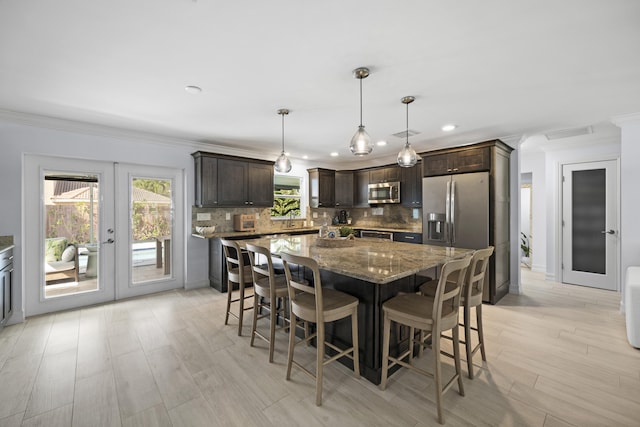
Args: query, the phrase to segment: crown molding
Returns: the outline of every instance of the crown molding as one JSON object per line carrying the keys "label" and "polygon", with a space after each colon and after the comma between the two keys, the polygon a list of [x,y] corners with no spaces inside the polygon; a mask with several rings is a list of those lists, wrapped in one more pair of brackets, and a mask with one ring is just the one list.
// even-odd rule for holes
{"label": "crown molding", "polygon": [[628,114],[615,116],[611,118],[611,122],[615,125],[619,127],[623,127],[624,125],[635,124],[640,124],[640,112],[636,112],[638,113],[634,113]]}
{"label": "crown molding", "polygon": [[233,148],[214,141],[206,142],[175,137],[156,133],[140,131],[79,121],[19,112],[0,109],[0,120],[21,125],[67,132],[88,134],[94,136],[133,140],[145,143],[175,147],[180,146],[196,151],[205,151],[237,156],[270,160],[266,155],[260,155],[254,151]]}

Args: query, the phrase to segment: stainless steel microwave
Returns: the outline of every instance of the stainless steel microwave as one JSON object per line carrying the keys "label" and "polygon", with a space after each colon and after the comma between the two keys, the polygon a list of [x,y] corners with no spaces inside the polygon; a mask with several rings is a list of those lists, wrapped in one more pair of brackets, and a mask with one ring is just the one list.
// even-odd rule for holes
{"label": "stainless steel microwave", "polygon": [[386,182],[382,183],[368,184],[368,204],[391,203],[400,203],[400,182]]}

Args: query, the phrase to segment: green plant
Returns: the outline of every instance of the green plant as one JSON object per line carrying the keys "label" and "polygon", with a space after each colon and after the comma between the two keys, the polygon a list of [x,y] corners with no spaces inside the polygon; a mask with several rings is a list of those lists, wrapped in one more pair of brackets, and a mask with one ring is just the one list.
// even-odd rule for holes
{"label": "green plant", "polygon": [[520,248],[522,249],[524,257],[530,257],[531,249],[529,245],[529,239],[527,235],[523,232],[521,232],[521,241]]}
{"label": "green plant", "polygon": [[340,236],[342,237],[346,237],[352,234],[354,234],[354,230],[350,227],[343,226],[339,228]]}

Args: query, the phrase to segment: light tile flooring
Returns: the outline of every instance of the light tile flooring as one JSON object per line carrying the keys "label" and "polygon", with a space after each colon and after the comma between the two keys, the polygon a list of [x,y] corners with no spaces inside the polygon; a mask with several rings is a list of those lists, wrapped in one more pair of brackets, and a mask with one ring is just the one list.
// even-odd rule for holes
{"label": "light tile flooring", "polygon": [[[433,383],[406,370],[393,374],[384,393],[364,379],[356,380],[345,366],[331,363],[325,371],[324,400],[321,408],[314,405],[314,385],[306,375],[294,370],[291,381],[285,381],[286,336],[279,332],[274,364],[269,364],[264,342],[249,348],[249,322],[245,323],[244,336],[238,338],[235,326],[223,326],[225,296],[209,288],[190,291],[175,291],[57,314],[29,318],[25,323],[5,328],[0,334],[0,426],[308,426],[427,426],[436,425]],[[524,295],[508,295],[496,306],[484,306],[488,362],[482,367],[477,355],[477,379],[464,380],[466,396],[458,395],[455,387],[444,396],[446,425],[590,426],[640,425],[640,352],[626,342],[624,319],[618,310],[619,294],[544,281],[540,274],[523,271]],[[311,362],[314,348],[301,349],[304,356]],[[417,362],[429,366],[429,351]]]}

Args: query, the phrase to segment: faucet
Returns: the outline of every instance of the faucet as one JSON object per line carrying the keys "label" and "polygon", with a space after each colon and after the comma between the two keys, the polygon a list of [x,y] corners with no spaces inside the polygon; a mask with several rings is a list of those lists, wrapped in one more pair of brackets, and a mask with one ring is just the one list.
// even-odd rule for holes
{"label": "faucet", "polygon": [[294,227],[293,220],[293,211],[290,211],[289,214],[289,218],[286,225],[288,228],[292,228]]}

